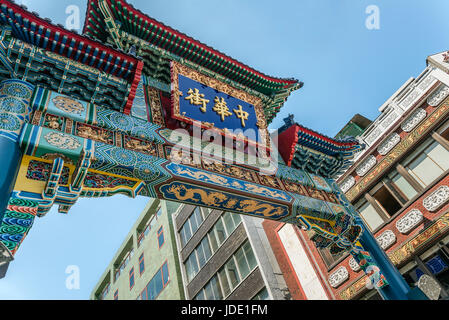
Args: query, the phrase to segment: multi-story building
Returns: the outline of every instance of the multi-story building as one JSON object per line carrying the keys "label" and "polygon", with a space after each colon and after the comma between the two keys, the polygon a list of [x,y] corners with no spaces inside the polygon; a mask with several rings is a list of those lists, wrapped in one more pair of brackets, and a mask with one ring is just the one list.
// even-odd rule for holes
{"label": "multi-story building", "polygon": [[183,277],[186,299],[208,300],[235,299],[245,300],[256,299],[270,299],[281,300],[290,299],[291,297],[279,267],[262,226],[263,219],[187,205],[183,205],[174,216],[174,222],[177,232],[178,255]]}
{"label": "multi-story building", "polygon": [[236,299],[246,300],[253,299],[290,299],[289,292],[262,226],[263,219],[249,217],[236,214],[165,201],[151,200],[140,216],[92,292],[91,299],[141,299],[145,300],[164,299],[176,300],[181,299],[205,299],[209,300]]}
{"label": "multi-story building", "polygon": [[[380,114],[374,121],[367,126],[349,124],[338,133],[339,138],[344,138],[346,132],[351,132],[367,147],[357,154],[354,162],[338,179],[339,184],[348,199],[355,207],[384,250],[411,286],[416,286],[423,273],[433,278],[440,288],[440,299],[447,299],[449,291],[449,102],[449,51],[427,57],[427,67],[416,79],[411,78],[400,88],[379,108]],[[333,255],[326,249],[318,250],[309,239],[313,234],[291,225],[285,225],[266,220],[263,224],[293,298],[298,299],[381,299],[380,295],[366,285],[366,277],[354,259],[347,253]],[[297,125],[289,120],[290,125]]]}
{"label": "multi-story building", "polygon": [[145,300],[166,299],[184,299],[184,293],[179,265],[172,217],[172,213],[180,206],[175,203],[152,199],[148,204],[130,231],[109,265],[94,288],[90,298],[94,300],[125,300],[140,299]]}

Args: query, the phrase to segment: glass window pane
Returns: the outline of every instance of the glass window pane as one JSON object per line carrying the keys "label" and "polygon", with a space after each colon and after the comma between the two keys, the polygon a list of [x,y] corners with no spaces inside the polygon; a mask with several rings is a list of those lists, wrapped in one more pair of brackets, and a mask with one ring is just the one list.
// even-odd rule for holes
{"label": "glass window pane", "polygon": [[449,169],[449,151],[448,151],[440,144],[436,141],[431,145],[425,151],[429,157],[435,162],[445,171]]}
{"label": "glass window pane", "polygon": [[161,227],[158,232],[158,241],[159,249],[164,243],[164,235],[162,227]]}
{"label": "glass window pane", "polygon": [[230,213],[229,212],[225,212],[225,213],[223,216],[224,223],[227,231],[228,236],[229,235],[234,231],[235,227],[234,222],[232,218]]}
{"label": "glass window pane", "polygon": [[401,190],[408,199],[409,200],[413,198],[417,193],[417,191],[409,184],[405,178],[395,171],[394,174],[392,174],[390,178],[393,183]]}
{"label": "glass window pane", "polygon": [[164,286],[163,287],[163,283],[161,271],[158,272],[158,276],[156,279],[156,277],[154,278],[155,286],[154,285],[155,291],[153,300],[154,299],[159,295],[159,294],[162,290]]}
{"label": "glass window pane", "polygon": [[413,176],[425,187],[431,183],[439,176],[443,173],[442,169],[423,152],[419,157],[410,163],[407,167],[409,169],[409,173]]}
{"label": "glass window pane", "polygon": [[383,223],[383,220],[376,211],[373,206],[367,202],[363,205],[362,205],[358,211],[372,231],[376,229],[378,227]]}
{"label": "glass window pane", "polygon": [[148,300],[154,300],[159,294],[163,287],[162,282],[162,278],[161,271],[159,268],[159,270],[150,281],[148,285],[147,286],[147,292]]}
{"label": "glass window pane", "polygon": [[218,281],[216,276],[214,276],[210,281],[212,291],[214,296],[214,300],[220,300],[223,298],[220,285]]}
{"label": "glass window pane", "polygon": [[194,299],[195,300],[205,300],[204,290],[201,290],[196,296]]}
{"label": "glass window pane", "polygon": [[157,223],[157,219],[153,216],[150,223],[150,229],[154,228],[155,224]]}
{"label": "glass window pane", "polygon": [[197,230],[198,228],[198,224],[195,216],[196,208],[195,211],[190,217],[189,220],[191,226],[192,232],[193,235]]}
{"label": "glass window pane", "polygon": [[202,211],[198,206],[195,210],[194,215],[197,222],[198,226],[203,222],[203,218]]}
{"label": "glass window pane", "polygon": [[250,270],[250,268],[247,261],[242,247],[235,253],[235,256],[240,273],[242,278],[244,278],[249,274]]}
{"label": "glass window pane", "polygon": [[149,232],[150,228],[149,229],[149,225],[145,228],[144,233],[144,235],[147,236]]}
{"label": "glass window pane", "polygon": [[233,258],[232,258],[227,262],[225,267],[227,271],[227,273],[229,277],[230,283],[233,289],[237,286],[236,285],[240,282],[240,279],[235,262]]}
{"label": "glass window pane", "polygon": [[147,288],[145,288],[142,293],[141,298],[142,300],[146,300],[148,299],[147,294]]}
{"label": "glass window pane", "polygon": [[186,242],[185,228],[185,224],[184,227],[182,227],[180,232],[181,246],[184,247],[187,241]]}
{"label": "glass window pane", "polygon": [[207,300],[214,300],[214,298],[212,290],[211,282],[209,282],[204,288],[205,296]]}
{"label": "glass window pane", "polygon": [[165,287],[166,283],[167,284],[169,280],[169,273],[168,266],[167,262],[165,262],[162,267],[163,281],[163,286]]}
{"label": "glass window pane", "polygon": [[235,226],[236,226],[240,223],[241,219],[242,219],[240,214],[234,213],[230,213],[233,219]]}
{"label": "glass window pane", "polygon": [[197,273],[199,269],[198,264],[195,253],[195,250],[189,257],[186,262],[185,267],[186,265],[186,270],[188,281],[191,281]]}
{"label": "glass window pane", "polygon": [[204,219],[205,217],[206,219],[211,212],[213,210],[209,208],[203,208]]}
{"label": "glass window pane", "polygon": [[218,248],[217,237],[216,239],[215,233],[212,229],[211,231],[208,235],[209,235],[210,244],[212,251],[212,252],[216,252]]}
{"label": "glass window pane", "polygon": [[201,243],[202,243],[202,247],[204,252],[205,259],[206,261],[210,258],[212,254],[211,251],[209,244],[208,237],[204,237]]}
{"label": "glass window pane", "polygon": [[185,228],[185,234],[186,244],[189,241],[192,236],[192,235],[190,227],[190,222],[188,219],[186,223],[185,223],[183,228]]}
{"label": "glass window pane", "polygon": [[268,300],[268,292],[266,288],[265,288],[261,290],[252,300]]}
{"label": "glass window pane", "polygon": [[196,249],[194,252],[196,251],[198,258],[199,266],[200,270],[204,265],[206,261],[206,257],[205,257],[202,243],[200,243],[200,244]]}
{"label": "glass window pane", "polygon": [[214,229],[218,240],[218,244],[220,245],[223,243],[227,236],[226,237],[226,232],[224,228],[223,223],[221,219],[219,219],[215,225]]}
{"label": "glass window pane", "polygon": [[253,251],[251,245],[249,241],[247,241],[243,247],[250,270],[251,270],[257,266],[257,261]]}
{"label": "glass window pane", "polygon": [[223,268],[218,272],[218,276],[221,283],[221,288],[222,286],[224,296],[227,296],[231,291],[228,279],[226,275],[225,268]]}

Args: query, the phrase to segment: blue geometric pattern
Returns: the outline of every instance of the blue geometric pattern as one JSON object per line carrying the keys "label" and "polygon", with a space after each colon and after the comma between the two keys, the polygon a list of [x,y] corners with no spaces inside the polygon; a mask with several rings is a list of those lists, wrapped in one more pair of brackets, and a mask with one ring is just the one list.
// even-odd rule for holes
{"label": "blue geometric pattern", "polygon": [[139,83],[137,87],[137,88],[131,109],[131,115],[135,117],[139,118],[143,120],[147,120],[148,119],[147,110],[147,105],[146,103],[144,90],[143,83],[144,82],[143,77],[144,77],[142,74],[142,78]]}
{"label": "blue geometric pattern", "polygon": [[160,129],[160,126],[150,122],[130,116],[99,106],[95,106],[96,108],[96,123],[100,126],[109,129],[114,130],[121,129],[126,134],[140,138],[148,140],[153,141],[159,144],[163,144],[164,140],[157,134],[156,130]]}
{"label": "blue geometric pattern", "polygon": [[167,160],[136,152],[110,145],[98,142],[95,142],[95,149],[94,160],[91,166],[92,169],[108,172],[125,176],[139,178],[145,182],[150,197],[157,197],[155,186],[173,177],[162,167],[162,164],[167,162]]}

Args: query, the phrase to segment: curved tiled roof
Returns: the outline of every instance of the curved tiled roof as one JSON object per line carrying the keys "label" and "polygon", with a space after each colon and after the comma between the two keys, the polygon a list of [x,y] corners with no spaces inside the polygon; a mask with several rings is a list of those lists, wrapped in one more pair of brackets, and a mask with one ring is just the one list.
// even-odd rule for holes
{"label": "curved tiled roof", "polygon": [[27,7],[23,5],[19,5],[12,1],[0,0],[0,22],[11,27],[13,36],[23,41],[44,49],[58,54],[117,77],[132,82],[139,67],[139,59],[120,50],[112,47],[86,35],[80,35],[75,31],[65,29],[63,25],[59,24],[54,24],[49,18],[41,18],[37,13],[27,11]]}
{"label": "curved tiled roof", "polygon": [[[114,19],[121,21],[123,29],[127,32],[149,42],[154,45],[191,61],[226,77],[260,92],[269,95],[282,90],[302,87],[302,83],[295,79],[285,79],[269,76],[242,63],[213,48],[208,46],[197,40],[150,17],[123,0],[106,0],[106,2],[114,14]],[[105,40],[107,36],[105,22],[98,6],[98,0],[89,0],[87,8],[85,23],[83,33]]]}

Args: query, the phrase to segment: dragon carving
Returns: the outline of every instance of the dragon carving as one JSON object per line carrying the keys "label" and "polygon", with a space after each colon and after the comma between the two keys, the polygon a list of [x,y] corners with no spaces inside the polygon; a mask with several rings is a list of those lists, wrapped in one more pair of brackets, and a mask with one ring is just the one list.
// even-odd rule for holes
{"label": "dragon carving", "polygon": [[251,214],[261,214],[265,217],[271,217],[277,215],[283,215],[285,212],[284,208],[280,207],[276,207],[267,203],[263,203],[253,200],[244,200],[240,202],[240,206],[237,210],[247,213]]}
{"label": "dragon carving", "polygon": [[[220,203],[228,199],[228,197],[221,193],[217,192],[212,192],[208,193],[208,192],[198,188],[189,189],[183,185],[172,185],[167,191],[175,195],[176,199],[182,201],[190,200],[191,201],[198,202],[201,200],[202,203],[209,206],[219,206],[219,202]],[[197,195],[199,195],[201,199],[194,198]]]}

